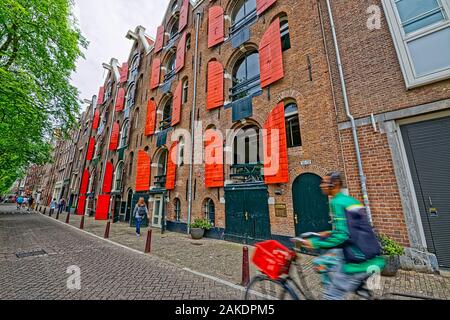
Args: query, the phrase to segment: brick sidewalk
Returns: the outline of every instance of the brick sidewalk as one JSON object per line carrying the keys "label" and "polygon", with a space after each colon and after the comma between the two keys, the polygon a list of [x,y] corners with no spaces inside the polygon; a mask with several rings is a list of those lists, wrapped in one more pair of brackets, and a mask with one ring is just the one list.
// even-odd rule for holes
{"label": "brick sidewalk", "polygon": [[[152,229],[152,243],[151,254],[181,267],[187,268],[231,282],[235,284],[240,284],[242,275],[242,257],[243,245],[226,241],[204,238],[200,240],[194,240],[185,234],[170,232],[161,233],[159,229]],[[400,270],[396,277],[382,277],[381,291],[375,292],[380,295],[391,292],[421,296],[426,296],[441,299],[450,299],[450,275],[444,272],[440,275],[420,273]],[[136,237],[135,230],[126,223],[115,223],[111,225],[109,239],[113,241],[140,251],[144,250],[148,228],[141,228],[141,237]],[[320,280],[317,274],[313,271],[311,262],[313,257],[302,254],[301,258],[305,271],[309,287],[316,296],[320,296]],[[85,217],[84,230],[99,236],[103,237],[107,221],[97,221],[92,217]],[[70,224],[79,228],[81,218],[71,213]],[[256,275],[257,271],[251,264],[250,269],[250,276]],[[66,218],[66,213],[62,213],[58,219],[64,222]],[[250,259],[254,248],[249,245],[249,253]],[[48,216],[49,207],[45,212]],[[393,298],[402,298],[388,295]],[[51,217],[56,218],[56,213]]]}

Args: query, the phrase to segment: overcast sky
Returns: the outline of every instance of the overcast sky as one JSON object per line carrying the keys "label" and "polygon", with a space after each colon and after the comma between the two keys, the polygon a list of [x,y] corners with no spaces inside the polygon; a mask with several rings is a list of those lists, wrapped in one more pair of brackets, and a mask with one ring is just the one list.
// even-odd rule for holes
{"label": "overcast sky", "polygon": [[84,51],[85,59],[80,59],[77,63],[77,71],[72,77],[72,84],[77,87],[81,93],[80,99],[91,99],[94,94],[98,95],[98,89],[103,83],[104,77],[106,76],[105,69],[101,66],[104,62],[109,63],[111,58],[117,58],[120,64],[127,60],[132,46],[132,41],[124,38],[129,29],[134,30],[137,25],[143,25],[146,29],[146,33],[155,39],[156,35],[156,29],[161,22],[169,0],[75,0],[74,14],[78,20],[78,24],[83,34],[89,42],[88,49]]}

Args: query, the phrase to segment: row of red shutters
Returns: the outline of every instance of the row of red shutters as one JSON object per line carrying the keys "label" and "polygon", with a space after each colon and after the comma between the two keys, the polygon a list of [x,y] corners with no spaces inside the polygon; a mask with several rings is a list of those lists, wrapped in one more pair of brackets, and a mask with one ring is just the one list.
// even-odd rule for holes
{"label": "row of red shutters", "polygon": [[[272,110],[263,126],[264,131],[263,144],[266,151],[264,154],[264,169],[265,173],[264,178],[266,184],[288,183],[289,179],[287,148],[285,120],[284,113],[284,104],[282,101]],[[218,134],[213,130],[206,130],[205,135],[205,187],[224,187],[223,143]],[[139,150],[137,160],[136,191],[149,191],[151,175],[151,163],[150,156],[144,150]],[[166,185],[166,189],[170,190],[174,188],[176,177],[176,162],[172,161],[177,158],[177,144],[175,141],[170,148],[167,166]],[[148,115],[154,115],[153,111],[155,107],[154,103],[149,103]],[[153,116],[146,118],[153,119]]]}

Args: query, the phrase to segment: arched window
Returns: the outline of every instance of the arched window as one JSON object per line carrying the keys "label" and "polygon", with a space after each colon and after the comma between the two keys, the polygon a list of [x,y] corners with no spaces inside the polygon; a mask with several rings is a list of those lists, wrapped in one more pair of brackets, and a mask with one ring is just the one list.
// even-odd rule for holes
{"label": "arched window", "polygon": [[261,163],[260,147],[261,149],[260,132],[258,127],[254,125],[251,125],[238,130],[238,131],[234,139],[233,148],[233,165],[255,165]]}
{"label": "arched window", "polygon": [[174,203],[174,209],[175,217],[175,221],[180,221],[181,219],[181,204],[179,199],[177,198],[175,198]]}
{"label": "arched window", "polygon": [[178,7],[178,0],[175,0],[172,5],[171,7],[171,11],[172,13],[175,12]]}
{"label": "arched window", "polygon": [[134,129],[137,129],[139,124],[139,108],[137,108],[135,112],[134,123]]}
{"label": "arched window", "polygon": [[130,83],[135,81],[138,75],[139,71],[140,57],[139,52],[137,55],[136,53],[132,60],[131,65],[129,69],[129,73],[128,82]]}
{"label": "arched window", "polygon": [[171,23],[169,27],[169,41],[173,39],[178,35],[179,23],[179,16],[178,14],[174,16]]}
{"label": "arched window", "polygon": [[160,129],[161,131],[166,129],[170,127],[171,125],[172,107],[173,103],[173,99],[171,96],[166,102],[162,110],[163,110],[162,119],[160,123]]}
{"label": "arched window", "polygon": [[130,153],[130,157],[129,164],[128,173],[131,177],[132,174],[132,172],[134,157],[134,153],[132,152]]}
{"label": "arched window", "polygon": [[120,161],[116,168],[114,175],[114,185],[113,190],[116,191],[121,191],[122,185],[122,177],[124,165],[124,161]]}
{"label": "arched window", "polygon": [[286,15],[284,15],[280,17],[280,29],[282,45],[282,49],[283,51],[287,50],[291,48],[290,35],[289,28],[288,19]]}
{"label": "arched window", "polygon": [[96,173],[95,168],[93,171],[92,169],[90,176],[89,175],[89,180],[88,193],[92,193],[94,190],[93,191],[94,186],[94,182],[96,177],[95,178]]}
{"label": "arched window", "polygon": [[130,108],[134,105],[135,99],[135,87],[136,89],[135,83],[132,83],[128,88],[127,92],[126,99],[125,109],[129,109]]}
{"label": "arched window", "polygon": [[287,146],[288,148],[300,146],[302,145],[300,127],[298,113],[298,108],[296,103],[292,102],[285,105],[285,120],[286,126]]}
{"label": "arched window", "polygon": [[191,47],[191,35],[189,32],[186,37],[186,51],[188,51]]}
{"label": "arched window", "polygon": [[98,158],[96,157],[100,156],[100,149],[101,139],[97,139],[94,149],[93,158]]}
{"label": "arched window", "polygon": [[184,138],[182,137],[180,137],[178,144],[178,158],[177,162],[179,166],[183,166],[184,164],[184,155],[185,145]]}
{"label": "arched window", "polygon": [[125,121],[122,126],[121,132],[120,135],[120,139],[119,148],[122,148],[126,146],[127,145],[128,137],[129,125],[129,121]]}
{"label": "arched window", "polygon": [[156,175],[154,180],[154,184],[158,187],[164,188],[165,187],[166,177],[167,161],[168,157],[168,150],[166,149],[162,149],[164,150],[161,150],[159,155],[157,158],[156,167],[157,165],[156,171]]}
{"label": "arched window", "polygon": [[232,100],[236,100],[255,94],[261,90],[260,85],[260,75],[259,56],[258,52],[254,51],[247,51],[244,55],[239,58],[234,66],[233,71],[233,84],[231,96]]}
{"label": "arched window", "polygon": [[165,81],[167,81],[171,79],[175,74],[176,60],[176,52],[172,52],[168,58],[167,60],[166,67]]}
{"label": "arched window", "polygon": [[182,103],[184,104],[188,102],[188,79],[185,79],[183,82],[182,89],[183,87],[182,96]]}
{"label": "arched window", "polygon": [[213,200],[209,198],[207,198],[204,202],[203,206],[204,218],[208,220],[214,227],[215,224],[215,206]]}
{"label": "arched window", "polygon": [[232,24],[234,28],[240,25],[245,25],[247,21],[253,19],[251,18],[256,17],[256,0],[240,0],[236,5],[233,10],[232,15]]}

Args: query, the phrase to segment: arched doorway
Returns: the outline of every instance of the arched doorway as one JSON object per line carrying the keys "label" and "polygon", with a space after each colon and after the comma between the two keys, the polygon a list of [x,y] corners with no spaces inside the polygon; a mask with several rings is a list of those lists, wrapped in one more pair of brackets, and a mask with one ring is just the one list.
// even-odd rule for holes
{"label": "arched doorway", "polygon": [[131,205],[132,201],[133,191],[130,189],[128,192],[127,196],[126,209],[125,216],[125,220],[123,221],[128,222],[130,219],[132,209]]}
{"label": "arched doorway", "polygon": [[321,177],[312,173],[306,173],[297,177],[294,181],[292,188],[292,193],[294,213],[295,234],[297,236],[305,232],[316,232],[320,231],[331,230],[329,211],[329,204],[328,197],[322,193],[320,187]]}

